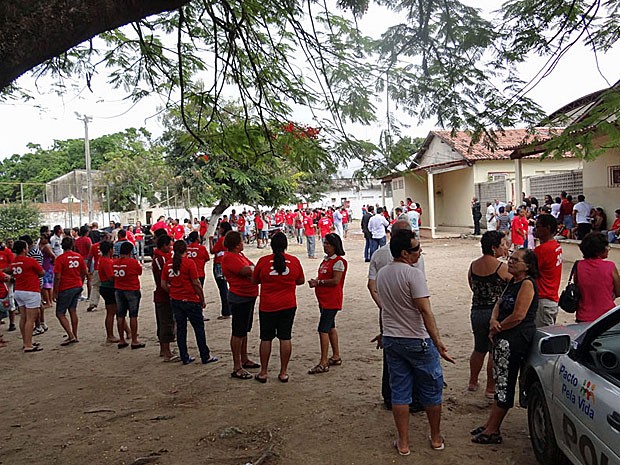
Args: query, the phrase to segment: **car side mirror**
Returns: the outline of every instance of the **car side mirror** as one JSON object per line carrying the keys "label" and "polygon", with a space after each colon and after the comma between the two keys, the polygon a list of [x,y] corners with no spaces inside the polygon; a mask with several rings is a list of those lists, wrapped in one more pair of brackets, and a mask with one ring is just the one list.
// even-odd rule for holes
{"label": "car side mirror", "polygon": [[571,345],[571,339],[569,335],[553,335],[541,339],[539,343],[539,352],[544,355],[564,355],[568,353],[570,349]]}

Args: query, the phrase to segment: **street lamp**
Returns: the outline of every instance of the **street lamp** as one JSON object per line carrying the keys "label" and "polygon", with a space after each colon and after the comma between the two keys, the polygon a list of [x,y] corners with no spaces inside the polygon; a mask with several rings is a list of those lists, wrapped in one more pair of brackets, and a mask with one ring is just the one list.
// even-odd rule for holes
{"label": "street lamp", "polygon": [[86,169],[87,187],[88,216],[88,221],[89,225],[92,224],[93,218],[92,176],[91,169],[91,162],[89,142],[88,131],[88,123],[92,121],[92,117],[84,115],[80,115],[78,112],[74,112],[78,119],[84,122],[85,135],[84,138],[84,147]]}

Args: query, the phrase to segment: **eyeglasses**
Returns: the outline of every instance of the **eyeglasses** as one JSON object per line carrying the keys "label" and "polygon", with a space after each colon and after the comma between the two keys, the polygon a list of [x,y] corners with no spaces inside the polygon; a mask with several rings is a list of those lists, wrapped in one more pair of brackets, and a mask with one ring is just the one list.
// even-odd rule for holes
{"label": "eyeglasses", "polygon": [[519,260],[511,256],[511,257],[508,258],[508,262],[519,263],[524,263],[524,261],[523,260]]}

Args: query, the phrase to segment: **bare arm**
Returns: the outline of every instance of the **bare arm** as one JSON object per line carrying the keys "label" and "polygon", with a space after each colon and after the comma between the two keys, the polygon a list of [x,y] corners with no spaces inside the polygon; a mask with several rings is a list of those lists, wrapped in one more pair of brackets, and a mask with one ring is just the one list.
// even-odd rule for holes
{"label": "bare arm", "polygon": [[163,276],[160,282],[160,285],[163,291],[164,290],[165,292],[169,292],[170,288],[168,281],[163,279]]}
{"label": "bare arm", "polygon": [[373,279],[368,279],[367,286],[368,289],[370,293],[372,299],[375,303],[379,309],[381,309],[381,305],[376,287],[376,281]]}
{"label": "bare arm", "polygon": [[193,288],[196,293],[199,297],[201,306],[204,308],[206,305],[204,296],[203,289],[199,280],[200,279],[192,279],[191,282]]}
{"label": "bare arm", "polygon": [[305,276],[302,270],[300,274],[298,277],[295,282],[297,286],[302,285],[304,284],[305,280]]}
{"label": "bare arm", "polygon": [[513,311],[509,316],[499,323],[501,331],[509,329],[514,327],[521,323],[525,317],[534,297],[534,287],[531,281],[527,280],[523,282],[518,294]]}
{"label": "bare arm", "polygon": [[252,267],[248,266],[244,266],[239,272],[239,275],[244,278],[249,279],[253,278],[252,277],[253,271]]}
{"label": "bare arm", "polygon": [[423,298],[419,298],[413,299],[413,305],[422,315],[425,327],[430,337],[433,341],[441,357],[450,362],[455,364],[455,360],[447,353],[447,349],[441,340],[432,311],[429,297],[425,297]]}
{"label": "bare arm", "polygon": [[470,290],[474,291],[473,290],[472,276],[472,266],[471,264],[468,270],[468,283]]}
{"label": "bare arm", "polygon": [[505,281],[509,281],[512,279],[512,275],[508,272],[508,268],[506,264],[504,263],[503,262],[498,271],[499,276]]}
{"label": "bare arm", "polygon": [[616,268],[614,267],[613,271],[613,275],[614,293],[615,297],[620,297],[620,276]]}

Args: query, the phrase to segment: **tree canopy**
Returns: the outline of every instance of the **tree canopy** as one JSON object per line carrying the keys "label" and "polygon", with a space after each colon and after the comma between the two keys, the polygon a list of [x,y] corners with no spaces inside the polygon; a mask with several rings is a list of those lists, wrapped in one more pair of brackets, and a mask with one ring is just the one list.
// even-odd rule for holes
{"label": "tree canopy", "polygon": [[[528,96],[529,89],[550,72],[573,45],[582,41],[596,56],[611,49],[619,39],[620,4],[614,0],[507,0],[493,16],[458,0],[373,0],[378,4],[396,13],[398,20],[378,38],[364,37],[354,21],[367,10],[370,0],[338,0],[338,10],[326,2],[291,0],[241,0],[237,2],[202,0],[106,0],[101,2],[50,0],[18,0],[0,3],[0,86],[7,95],[19,95],[13,83],[20,74],[32,68],[36,76],[79,77],[92,87],[103,74],[116,87],[124,88],[134,100],[154,92],[165,96],[170,107],[178,106],[187,131],[203,145],[200,135],[207,126],[226,120],[224,96],[229,92],[238,96],[246,120],[258,125],[269,139],[273,120],[280,124],[293,118],[296,108],[302,106],[314,113],[314,124],[332,132],[331,137],[344,144],[334,154],[348,158],[368,152],[349,138],[344,124],[349,121],[369,124],[376,118],[375,95],[385,92],[413,117],[434,120],[442,127],[473,130],[475,140],[484,133],[493,137],[493,131],[517,124],[539,125],[544,114]],[[534,53],[549,59],[537,77],[528,83],[520,79],[515,68]],[[204,103],[204,113],[191,123],[183,117],[185,103],[198,99]]]}

